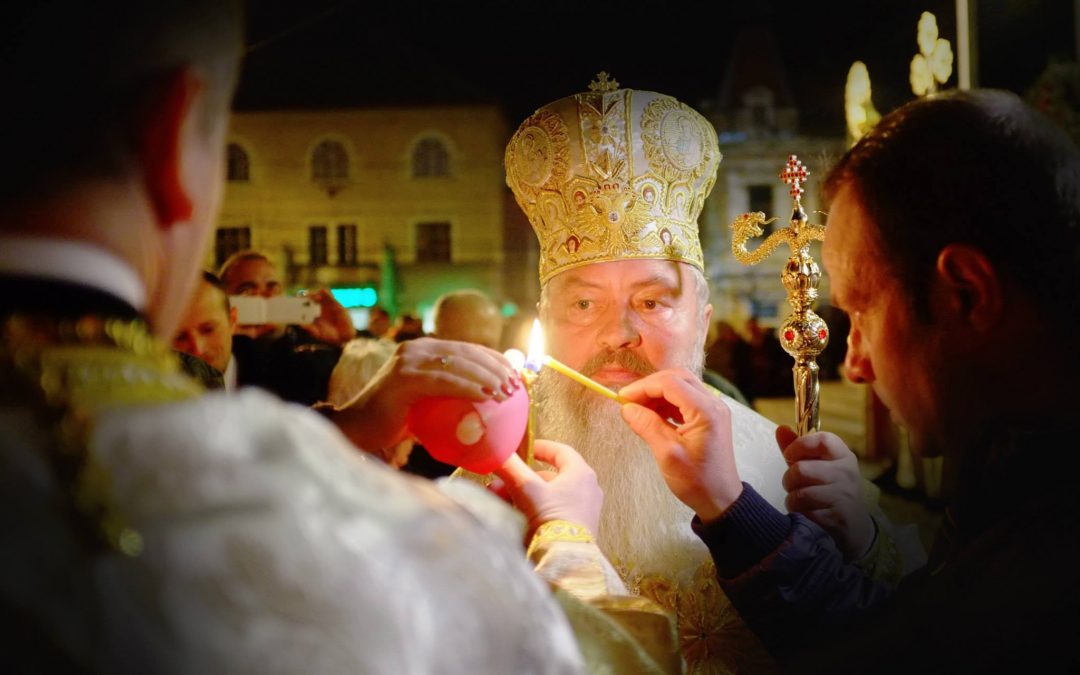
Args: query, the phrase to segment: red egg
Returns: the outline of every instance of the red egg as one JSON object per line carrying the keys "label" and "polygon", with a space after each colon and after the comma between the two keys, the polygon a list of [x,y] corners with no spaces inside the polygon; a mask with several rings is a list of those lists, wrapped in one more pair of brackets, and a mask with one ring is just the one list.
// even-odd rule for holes
{"label": "red egg", "polygon": [[505,401],[490,400],[478,402],[455,398],[435,397],[423,399],[412,406],[407,416],[407,425],[413,435],[435,459],[480,474],[489,473],[503,464],[510,455],[519,447],[527,426],[529,400],[525,388],[519,388]]}

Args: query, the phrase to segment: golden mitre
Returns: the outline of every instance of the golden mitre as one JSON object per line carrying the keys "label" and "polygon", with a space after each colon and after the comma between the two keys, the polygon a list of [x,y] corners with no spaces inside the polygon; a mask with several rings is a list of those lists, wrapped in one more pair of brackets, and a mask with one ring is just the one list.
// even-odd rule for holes
{"label": "golden mitre", "polygon": [[505,149],[506,181],[532,224],[540,243],[539,276],[542,285],[559,272],[586,264],[634,258],[663,259],[684,262],[703,269],[697,219],[712,188],[721,156],[714,128],[699,113],[674,98],[654,92],[618,88],[618,84],[602,72],[586,91],[545,105],[521,124]]}

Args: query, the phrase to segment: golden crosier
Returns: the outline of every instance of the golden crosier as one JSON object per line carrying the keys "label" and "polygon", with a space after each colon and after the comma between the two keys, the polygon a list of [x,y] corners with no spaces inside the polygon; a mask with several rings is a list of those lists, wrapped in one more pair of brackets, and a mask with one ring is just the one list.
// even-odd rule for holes
{"label": "golden crosier", "polygon": [[732,253],[739,262],[749,265],[759,264],[784,242],[790,246],[791,254],[781,274],[781,280],[786,290],[792,311],[780,328],[778,336],[785,351],[794,358],[793,379],[796,401],[796,431],[800,436],[820,429],[818,367],[814,359],[827,346],[829,334],[826,324],[812,309],[818,295],[820,271],[809,250],[812,241],[825,239],[825,227],[809,223],[801,204],[802,185],[809,177],[809,170],[792,154],[780,176],[781,180],[791,186],[790,193],[794,203],[790,226],[773,233],[755,250],[749,250],[746,245],[749,240],[763,234],[762,225],[773,221],[760,212],[742,214],[732,224]]}
{"label": "golden crosier", "polygon": [[714,128],[702,115],[672,97],[653,92],[618,88],[618,84],[602,72],[587,91],[549,103],[523,122],[507,146],[505,156],[507,182],[537,234],[540,244],[540,280],[542,284],[559,272],[590,263],[636,258],[664,259],[685,262],[703,270],[697,219],[714,182],[721,157]]}

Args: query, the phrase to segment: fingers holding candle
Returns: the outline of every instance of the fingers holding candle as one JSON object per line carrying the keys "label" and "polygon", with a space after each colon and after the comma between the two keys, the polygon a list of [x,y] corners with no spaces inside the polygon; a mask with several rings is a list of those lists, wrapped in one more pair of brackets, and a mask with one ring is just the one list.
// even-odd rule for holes
{"label": "fingers holding candle", "polygon": [[586,526],[594,534],[597,530],[603,495],[594,471],[574,449],[565,444],[543,440],[535,440],[535,458],[553,465],[554,471],[534,471],[516,455],[512,455],[495,473],[503,482],[502,488],[511,498],[514,504],[528,519],[530,533],[546,521],[565,520]]}
{"label": "fingers holding candle", "polygon": [[[650,446],[665,481],[676,496],[690,507],[705,521],[715,519],[741,494],[742,485],[736,470],[731,425],[731,413],[725,404],[711,393],[697,377],[685,370],[662,370],[647,376],[623,388],[620,393],[629,401],[622,409],[623,420]],[[656,410],[675,407],[684,422],[674,429]]]}

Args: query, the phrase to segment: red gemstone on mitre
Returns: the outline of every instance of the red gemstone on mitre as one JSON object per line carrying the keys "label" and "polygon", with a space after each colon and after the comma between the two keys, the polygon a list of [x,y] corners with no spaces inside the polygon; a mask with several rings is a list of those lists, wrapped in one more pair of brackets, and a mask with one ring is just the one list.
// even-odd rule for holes
{"label": "red gemstone on mitre", "polygon": [[793,342],[795,337],[794,330],[789,329],[784,332],[784,337],[787,342]]}

